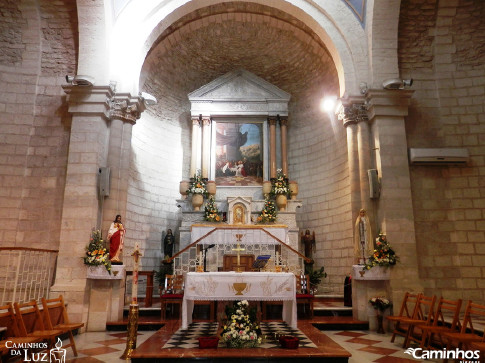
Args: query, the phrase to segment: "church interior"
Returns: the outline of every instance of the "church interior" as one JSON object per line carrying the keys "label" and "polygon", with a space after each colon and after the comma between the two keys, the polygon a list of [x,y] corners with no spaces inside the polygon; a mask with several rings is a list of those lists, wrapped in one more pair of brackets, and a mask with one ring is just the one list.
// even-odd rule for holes
{"label": "church interior", "polygon": [[62,346],[69,362],[164,361],[257,362],[261,361],[376,362],[417,362],[429,358],[405,348],[445,352],[457,348],[479,362],[485,351],[485,7],[483,0],[90,0],[0,0],[0,361],[39,360],[41,350],[59,356]]}

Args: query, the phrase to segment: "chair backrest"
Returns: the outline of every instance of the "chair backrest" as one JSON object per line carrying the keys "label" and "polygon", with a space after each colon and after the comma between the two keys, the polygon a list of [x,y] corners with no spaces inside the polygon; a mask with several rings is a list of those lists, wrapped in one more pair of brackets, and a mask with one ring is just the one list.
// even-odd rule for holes
{"label": "chair backrest", "polygon": [[165,278],[165,293],[182,293],[184,289],[184,279],[183,275],[166,275]]}
{"label": "chair backrest", "polygon": [[296,277],[296,293],[299,294],[310,294],[311,292],[310,286],[309,275],[305,275],[301,274],[302,275],[295,275]]}
{"label": "chair backrest", "polygon": [[465,309],[465,313],[461,333],[470,333],[474,334],[475,330],[472,323],[476,320],[481,321],[485,320],[485,305],[476,304],[469,300]]}
{"label": "chair backrest", "polygon": [[53,329],[53,327],[57,325],[62,323],[69,324],[69,319],[67,314],[67,310],[62,295],[57,298],[49,299],[42,298],[42,303],[45,319],[46,325],[48,329]]}
{"label": "chair backrest", "polygon": [[14,312],[13,306],[10,302],[9,304],[0,306],[0,326],[4,327],[7,329],[3,336],[4,338],[11,337],[19,337],[19,331],[16,318]]}
{"label": "chair backrest", "polygon": [[449,324],[449,320],[444,320],[451,317],[451,321],[450,330],[461,330],[460,314],[462,303],[462,299],[454,300],[447,300],[440,296],[433,321],[433,326],[445,326]]}
{"label": "chair backrest", "polygon": [[418,299],[421,294],[415,294],[408,292],[406,292],[403,299],[398,315],[398,316],[403,317],[412,318],[415,314],[417,307],[417,303]]}
{"label": "chair backrest", "polygon": [[425,296],[424,294],[420,294],[417,301],[415,310],[413,314],[413,319],[416,319],[426,321],[429,326],[434,316],[434,307],[436,300],[436,296]]}
{"label": "chair backrest", "polygon": [[45,327],[42,315],[35,300],[24,303],[19,303],[15,302],[14,305],[16,315],[18,323],[19,331],[20,336],[26,336],[31,333],[37,330],[45,330]]}

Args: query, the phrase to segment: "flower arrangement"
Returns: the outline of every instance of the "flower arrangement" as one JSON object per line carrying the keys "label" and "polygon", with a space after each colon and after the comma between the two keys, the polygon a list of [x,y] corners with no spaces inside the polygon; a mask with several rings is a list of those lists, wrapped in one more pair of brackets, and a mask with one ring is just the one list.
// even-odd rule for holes
{"label": "flower arrangement", "polygon": [[206,221],[213,222],[219,222],[221,221],[221,217],[216,204],[213,196],[210,196],[205,206],[205,213],[204,218]]}
{"label": "flower arrangement", "polygon": [[111,262],[109,258],[109,254],[104,246],[104,244],[100,230],[96,230],[93,228],[88,246],[86,248],[86,256],[83,257],[84,263],[86,265],[93,266],[97,266],[104,265],[109,274],[111,274]]}
{"label": "flower arrangement", "polygon": [[386,298],[384,297],[374,297],[369,300],[369,302],[373,308],[380,311],[381,312],[383,312],[388,308],[392,307],[392,302]]}
{"label": "flower arrangement", "polygon": [[191,178],[190,185],[186,192],[188,194],[201,194],[205,197],[209,196],[208,195],[208,192],[206,187],[206,183],[203,180],[200,174],[200,170],[193,176],[195,177]]}
{"label": "flower arrangement", "polygon": [[256,314],[255,309],[250,310],[248,301],[246,299],[242,301],[235,301],[233,306],[226,306],[226,310],[227,320],[223,328],[221,335],[221,341],[225,343],[227,347],[234,348],[252,348],[258,346],[262,340],[261,331],[256,320]]}
{"label": "flower arrangement", "polygon": [[276,178],[271,178],[272,186],[270,194],[273,195],[283,194],[288,195],[290,194],[288,179],[285,174],[283,174],[281,169],[278,169]]}
{"label": "flower arrangement", "polygon": [[391,247],[389,243],[385,234],[380,233],[378,238],[376,240],[376,247],[372,255],[368,258],[367,262],[363,268],[364,270],[368,270],[375,266],[391,266],[396,264],[399,258],[396,255],[395,251]]}
{"label": "flower arrangement", "polygon": [[257,223],[263,223],[274,222],[276,221],[277,213],[274,201],[266,197],[264,207],[260,214],[257,218]]}

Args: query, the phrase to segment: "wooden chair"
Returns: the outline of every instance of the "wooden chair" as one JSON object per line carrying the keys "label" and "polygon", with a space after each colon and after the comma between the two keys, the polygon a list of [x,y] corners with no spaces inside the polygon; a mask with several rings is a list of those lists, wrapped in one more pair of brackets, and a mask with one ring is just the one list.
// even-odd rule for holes
{"label": "wooden chair", "polygon": [[20,333],[18,327],[17,321],[12,304],[10,303],[6,305],[0,306],[0,326],[5,327],[6,331],[2,333],[3,340],[0,341],[0,362],[2,355],[6,355],[10,350],[6,345],[7,341],[10,342],[10,346],[17,346],[21,344],[27,344],[41,342],[43,338],[37,337],[20,337]]}
{"label": "wooden chair", "polygon": [[401,305],[398,315],[390,316],[386,316],[386,319],[390,321],[395,323],[394,326],[393,333],[391,339],[393,343],[397,334],[406,338],[408,330],[408,326],[400,322],[405,318],[412,318],[415,314],[418,298],[422,294],[414,294],[406,292]]}
{"label": "wooden chair", "polygon": [[[468,349],[473,342],[479,342],[483,341],[484,331],[479,332],[474,328],[473,324],[475,320],[481,320],[485,319],[485,305],[476,304],[469,300],[465,310],[465,312],[462,326],[460,332],[447,332],[443,333],[443,339],[447,341],[446,347],[448,351],[451,349],[457,348],[465,350]],[[444,363],[448,362],[445,358]]]}
{"label": "wooden chair", "polygon": [[462,304],[462,299],[454,300],[448,300],[441,297],[438,302],[434,318],[433,316],[432,325],[416,325],[416,328],[421,330],[422,334],[420,342],[420,348],[434,349],[436,348],[441,349],[447,346],[443,340],[442,334],[450,332],[457,332],[461,330],[460,316],[460,312]]}
{"label": "wooden chair", "polygon": [[401,324],[407,325],[407,333],[403,344],[403,348],[408,348],[410,341],[421,342],[422,336],[422,330],[419,335],[415,331],[417,326],[427,326],[432,324],[434,315],[434,307],[436,300],[436,296],[427,296],[420,294],[417,301],[415,311],[412,318],[403,317],[400,321]]}
{"label": "wooden chair", "polygon": [[68,333],[70,342],[68,345],[64,345],[63,348],[71,347],[75,356],[78,355],[73,334],[73,332],[83,327],[85,323],[79,322],[70,322],[67,312],[66,305],[61,294],[58,298],[48,299],[42,298],[42,303],[46,324],[46,328],[49,330],[60,330],[64,333]]}
{"label": "wooden chair", "polygon": [[183,300],[184,280],[183,275],[165,275],[165,284],[164,288],[160,291],[161,313],[162,319],[166,319],[166,309],[168,304],[174,305],[179,305],[179,312],[181,315],[182,304]]}
{"label": "wooden chair", "polygon": [[24,303],[20,303],[15,302],[14,305],[16,316],[18,320],[19,334],[23,337],[29,337],[40,338],[48,342],[48,349],[52,348],[55,343],[55,338],[63,333],[63,331],[59,329],[46,329],[44,324],[43,317],[35,300]]}
{"label": "wooden chair", "polygon": [[305,313],[305,306],[308,304],[310,308],[310,318],[313,318],[314,310],[314,296],[311,292],[310,287],[309,275],[300,275],[296,277],[296,296],[297,304],[303,304]]}

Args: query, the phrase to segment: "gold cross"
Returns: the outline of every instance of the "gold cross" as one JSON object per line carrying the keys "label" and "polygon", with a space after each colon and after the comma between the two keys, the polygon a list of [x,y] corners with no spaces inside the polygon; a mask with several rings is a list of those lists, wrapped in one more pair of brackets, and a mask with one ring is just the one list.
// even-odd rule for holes
{"label": "gold cross", "polygon": [[[240,252],[246,250],[243,248],[241,248],[239,243],[237,243],[237,248],[232,249],[232,250],[237,252],[237,269],[239,273],[240,271]],[[240,240],[240,238],[244,235],[235,235],[237,236],[241,236],[238,239],[239,242]]]}

